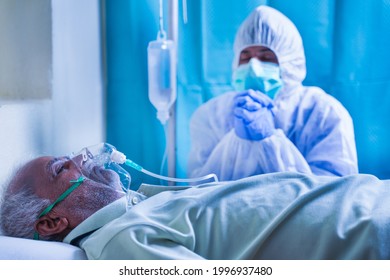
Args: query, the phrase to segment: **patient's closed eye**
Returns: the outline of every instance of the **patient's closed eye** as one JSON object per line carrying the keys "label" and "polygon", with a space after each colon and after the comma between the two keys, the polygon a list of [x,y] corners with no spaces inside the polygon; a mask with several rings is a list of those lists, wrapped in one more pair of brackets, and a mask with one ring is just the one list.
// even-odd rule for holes
{"label": "patient's closed eye", "polygon": [[69,165],[69,158],[58,158],[60,159],[56,159],[52,164],[52,172],[54,176],[56,176],[60,174],[64,171],[68,169]]}
{"label": "patient's closed eye", "polygon": [[65,168],[63,164],[57,164],[56,168],[55,169],[56,175],[60,174],[64,169]]}

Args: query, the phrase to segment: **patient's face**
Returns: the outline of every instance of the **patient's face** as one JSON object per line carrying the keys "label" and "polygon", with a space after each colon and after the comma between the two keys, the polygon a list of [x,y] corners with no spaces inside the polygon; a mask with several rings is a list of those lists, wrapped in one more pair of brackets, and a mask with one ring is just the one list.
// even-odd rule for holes
{"label": "patient's face", "polygon": [[55,157],[41,157],[33,160],[26,164],[17,175],[11,188],[12,192],[24,186],[32,186],[34,192],[40,197],[49,199],[53,202],[66,190],[72,185],[71,180],[76,180],[82,175],[88,178],[66,198],[52,209],[52,212],[69,218],[72,227],[76,226],[85,219],[101,208],[123,196],[123,193],[119,192],[120,188],[120,183],[118,175],[113,171],[97,169],[93,170],[87,175],[81,173],[82,161],[80,156],[72,159],[65,157],[53,158]]}

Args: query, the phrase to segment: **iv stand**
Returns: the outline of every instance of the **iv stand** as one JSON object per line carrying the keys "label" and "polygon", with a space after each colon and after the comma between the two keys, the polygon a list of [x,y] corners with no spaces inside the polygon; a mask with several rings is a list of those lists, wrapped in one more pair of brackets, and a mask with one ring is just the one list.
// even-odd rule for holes
{"label": "iv stand", "polygon": [[[176,100],[171,109],[171,115],[168,121],[167,126],[168,140],[166,144],[167,146],[167,152],[168,174],[169,177],[176,177]],[[168,34],[167,38],[175,42],[177,51],[178,33],[178,0],[168,0],[168,9],[169,13],[168,22]]]}

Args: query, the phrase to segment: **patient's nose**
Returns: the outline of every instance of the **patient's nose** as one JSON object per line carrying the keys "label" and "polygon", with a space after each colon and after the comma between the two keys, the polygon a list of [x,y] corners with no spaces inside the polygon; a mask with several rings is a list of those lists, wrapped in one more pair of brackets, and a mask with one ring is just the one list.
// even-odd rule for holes
{"label": "patient's nose", "polygon": [[79,167],[80,168],[81,168],[85,160],[84,159],[82,154],[78,154],[80,155],[77,155],[70,159]]}

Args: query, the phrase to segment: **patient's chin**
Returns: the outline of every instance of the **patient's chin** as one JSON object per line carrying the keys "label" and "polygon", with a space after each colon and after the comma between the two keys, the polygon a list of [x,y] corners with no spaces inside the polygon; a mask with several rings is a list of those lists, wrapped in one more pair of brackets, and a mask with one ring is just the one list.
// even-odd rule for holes
{"label": "patient's chin", "polygon": [[98,188],[94,191],[88,194],[88,198],[85,202],[84,200],[84,204],[82,207],[88,214],[88,216],[92,214],[119,199],[125,195],[122,191],[122,193],[112,189],[108,189],[106,188],[104,189]]}
{"label": "patient's chin", "polygon": [[120,181],[115,181],[105,185],[100,185],[97,189],[95,193],[95,195],[96,199],[101,201],[102,203],[106,205],[124,196],[125,195],[123,191],[121,191],[121,186]]}
{"label": "patient's chin", "polygon": [[80,192],[77,197],[78,202],[77,200],[76,204],[80,206],[80,209],[83,209],[90,214],[95,212],[104,207],[126,195],[121,189],[119,180],[115,180],[109,184],[102,183],[91,180],[86,180],[84,183],[84,187],[77,190],[76,191]]}
{"label": "patient's chin", "polygon": [[94,166],[89,173],[89,179],[107,185],[111,186],[115,186],[120,185],[120,178],[118,174],[115,171],[108,169],[103,168],[99,166]]}

